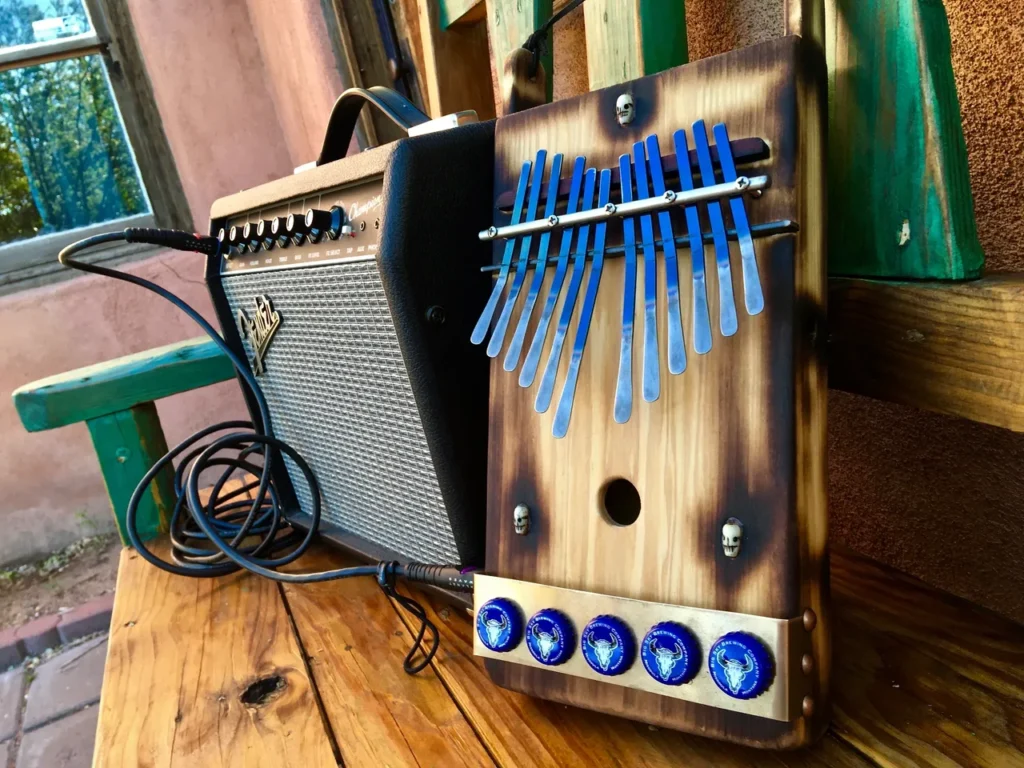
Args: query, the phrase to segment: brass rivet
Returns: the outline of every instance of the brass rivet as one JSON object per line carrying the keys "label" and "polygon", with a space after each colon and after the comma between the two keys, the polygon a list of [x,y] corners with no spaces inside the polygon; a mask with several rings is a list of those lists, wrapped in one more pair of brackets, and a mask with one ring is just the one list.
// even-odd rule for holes
{"label": "brass rivet", "polygon": [[813,657],[809,654],[804,654],[801,661],[801,668],[804,674],[809,675],[813,672],[814,668],[814,662]]}
{"label": "brass rivet", "polygon": [[811,631],[815,628],[817,619],[816,615],[812,609],[806,609],[803,614],[802,618],[804,627],[806,631]]}
{"label": "brass rivet", "polygon": [[814,712],[815,706],[814,699],[810,696],[805,696],[802,702],[802,712],[803,716],[808,718],[812,716]]}

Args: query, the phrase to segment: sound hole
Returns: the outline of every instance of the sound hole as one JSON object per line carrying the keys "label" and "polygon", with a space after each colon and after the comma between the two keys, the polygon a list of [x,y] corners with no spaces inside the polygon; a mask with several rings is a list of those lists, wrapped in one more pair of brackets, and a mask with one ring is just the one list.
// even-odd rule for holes
{"label": "sound hole", "polygon": [[605,484],[601,494],[601,504],[606,514],[615,524],[625,526],[633,524],[638,518],[641,510],[641,500],[638,491],[631,482],[623,478],[617,478]]}

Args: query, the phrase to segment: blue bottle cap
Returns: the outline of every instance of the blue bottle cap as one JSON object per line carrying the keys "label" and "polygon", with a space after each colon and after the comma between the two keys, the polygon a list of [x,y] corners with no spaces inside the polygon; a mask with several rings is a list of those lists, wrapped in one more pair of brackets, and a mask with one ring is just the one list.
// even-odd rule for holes
{"label": "blue bottle cap", "polygon": [[729,696],[739,699],[753,699],[768,689],[774,679],[774,665],[769,651],[762,641],[750,634],[743,632],[730,632],[719,638],[710,649],[708,662],[711,675],[718,687]]}
{"label": "blue bottle cap", "polygon": [[611,676],[621,674],[630,668],[635,660],[636,652],[635,640],[627,624],[619,618],[609,615],[601,615],[590,621],[581,634],[581,649],[585,659],[591,668],[600,674]]}
{"label": "blue bottle cap", "polygon": [[690,682],[699,670],[700,660],[699,644],[693,634],[683,625],[673,622],[662,622],[653,626],[644,637],[641,650],[641,657],[644,667],[650,676],[661,683],[674,686]]}
{"label": "blue bottle cap", "polygon": [[483,644],[492,651],[504,653],[512,650],[518,646],[523,636],[523,620],[521,611],[516,603],[506,598],[495,598],[484,604],[477,613],[476,624],[478,636]]}
{"label": "blue bottle cap", "polygon": [[562,664],[571,657],[575,643],[575,631],[569,618],[564,614],[554,609],[542,609],[529,620],[526,629],[527,646],[532,656],[540,663],[551,666]]}

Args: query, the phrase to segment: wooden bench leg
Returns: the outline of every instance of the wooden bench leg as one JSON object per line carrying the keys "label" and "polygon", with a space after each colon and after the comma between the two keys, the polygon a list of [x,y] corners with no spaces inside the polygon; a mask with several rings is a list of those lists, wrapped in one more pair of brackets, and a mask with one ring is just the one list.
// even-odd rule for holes
{"label": "wooden bench leg", "polygon": [[[123,543],[129,545],[126,529],[126,517],[129,500],[144,475],[168,450],[154,402],[146,402],[115,413],[87,420],[88,426],[114,513],[117,527]],[[139,506],[136,526],[142,541],[149,540],[167,532],[174,499],[172,470],[169,466],[151,485]]]}

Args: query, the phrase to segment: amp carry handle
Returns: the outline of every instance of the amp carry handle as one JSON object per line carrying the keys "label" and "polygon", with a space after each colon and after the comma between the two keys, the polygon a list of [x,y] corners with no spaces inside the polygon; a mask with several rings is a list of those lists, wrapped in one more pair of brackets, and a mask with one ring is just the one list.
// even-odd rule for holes
{"label": "amp carry handle", "polygon": [[344,91],[334,104],[325,134],[324,140],[320,154],[316,162],[317,167],[332,162],[345,156],[360,113],[364,105],[368,103],[372,105],[407,134],[411,128],[429,121],[431,119],[400,94],[391,89],[379,86],[373,86],[368,89],[358,88],[351,88]]}

